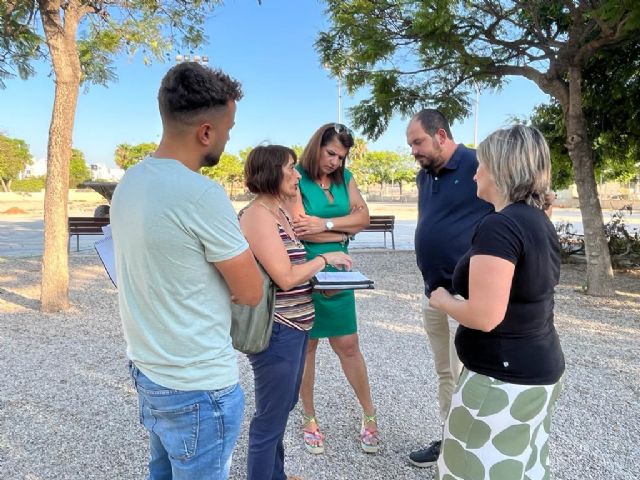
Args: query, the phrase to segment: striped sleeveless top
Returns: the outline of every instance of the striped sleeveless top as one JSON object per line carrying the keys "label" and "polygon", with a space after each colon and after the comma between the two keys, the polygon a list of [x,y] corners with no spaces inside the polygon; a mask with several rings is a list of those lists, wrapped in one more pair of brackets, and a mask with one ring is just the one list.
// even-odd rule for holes
{"label": "striped sleeveless top", "polygon": [[[312,296],[312,286],[309,280],[294,287],[287,291],[283,291],[280,287],[276,285],[276,301],[274,317],[274,321],[295,329],[303,331],[307,331],[312,328],[315,316],[315,311]],[[304,264],[307,261],[306,252],[302,243],[296,238],[292,238],[286,231],[280,223],[278,219],[274,216],[277,223],[278,232],[287,252],[292,265]],[[279,206],[280,211],[286,219],[293,230],[292,223],[287,213]],[[266,205],[259,202],[266,209],[273,214]],[[240,217],[246,208],[246,207],[239,214]]]}
{"label": "striped sleeveless top", "polygon": [[[276,302],[274,320],[287,326],[300,330],[307,331],[312,328],[315,316],[315,311],[312,296],[312,284],[308,281],[294,287],[288,291],[284,291],[277,287],[276,294]],[[292,265],[303,264],[307,261],[305,248],[299,240],[291,238],[278,221],[278,231],[287,251]],[[288,217],[284,210],[280,209],[284,216],[289,221]]]}

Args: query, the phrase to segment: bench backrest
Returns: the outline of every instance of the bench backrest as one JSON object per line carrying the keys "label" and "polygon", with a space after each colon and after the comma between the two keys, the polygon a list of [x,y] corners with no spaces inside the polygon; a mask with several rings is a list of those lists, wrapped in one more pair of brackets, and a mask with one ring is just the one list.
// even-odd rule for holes
{"label": "bench backrest", "polygon": [[107,217],[69,217],[68,225],[70,234],[97,233],[102,233],[102,227],[110,224],[110,219]]}
{"label": "bench backrest", "polygon": [[395,219],[395,215],[371,215],[370,218],[370,224],[364,229],[370,231],[392,231],[394,227]]}

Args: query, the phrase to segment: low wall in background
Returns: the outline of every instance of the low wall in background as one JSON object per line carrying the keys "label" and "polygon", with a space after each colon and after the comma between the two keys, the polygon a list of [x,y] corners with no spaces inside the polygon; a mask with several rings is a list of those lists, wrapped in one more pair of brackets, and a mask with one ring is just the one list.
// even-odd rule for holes
{"label": "low wall in background", "polygon": [[[0,192],[0,212],[12,207],[30,207],[42,209],[44,201],[44,191],[38,192]],[[95,206],[109,203],[106,199],[91,189],[70,189],[69,194],[69,202]],[[363,196],[368,203],[381,203],[412,204],[417,205],[418,198],[416,194],[398,195],[383,195],[372,193],[367,194],[363,192]],[[640,212],[640,199],[631,200],[606,198],[601,200],[601,207],[606,210],[617,210],[631,204],[634,212]],[[554,205],[558,208],[579,208],[579,202],[577,198],[557,198]],[[231,197],[234,201],[245,204],[254,196],[249,194],[242,194]]]}

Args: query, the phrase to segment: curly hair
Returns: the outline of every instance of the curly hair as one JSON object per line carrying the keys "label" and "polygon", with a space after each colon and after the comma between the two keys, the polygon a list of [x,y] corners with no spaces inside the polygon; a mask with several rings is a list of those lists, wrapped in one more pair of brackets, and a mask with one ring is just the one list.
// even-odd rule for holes
{"label": "curly hair", "polygon": [[158,92],[158,100],[161,117],[165,121],[187,124],[193,123],[203,114],[207,114],[212,110],[225,109],[229,101],[239,101],[243,95],[240,83],[221,71],[212,69],[195,62],[183,62],[170,69],[164,77]]}

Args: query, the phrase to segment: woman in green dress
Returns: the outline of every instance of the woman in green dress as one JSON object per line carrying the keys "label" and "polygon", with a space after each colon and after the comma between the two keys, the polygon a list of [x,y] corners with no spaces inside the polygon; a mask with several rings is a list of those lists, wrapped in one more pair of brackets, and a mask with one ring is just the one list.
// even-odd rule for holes
{"label": "woman in green dress", "polygon": [[[347,253],[349,237],[359,232],[369,224],[368,209],[351,174],[345,167],[345,159],[354,143],[353,134],[345,125],[330,123],[322,126],[314,133],[302,154],[297,168],[301,176],[297,201],[289,207],[293,215],[296,232],[304,242],[308,260],[338,248]],[[328,338],[332,348],[338,356],[345,375],[353,389],[363,410],[360,438],[361,448],[368,453],[378,452],[379,442],[375,409],[371,397],[366,365],[359,346],[353,289],[339,292],[314,293],[313,297],[316,314],[314,326],[310,332],[305,366],[300,393],[304,412],[303,434],[306,450],[317,455],[324,452],[324,437],[320,431],[316,418],[313,393],[315,374],[315,360],[318,343],[321,338]],[[336,270],[327,265],[326,271]]]}

